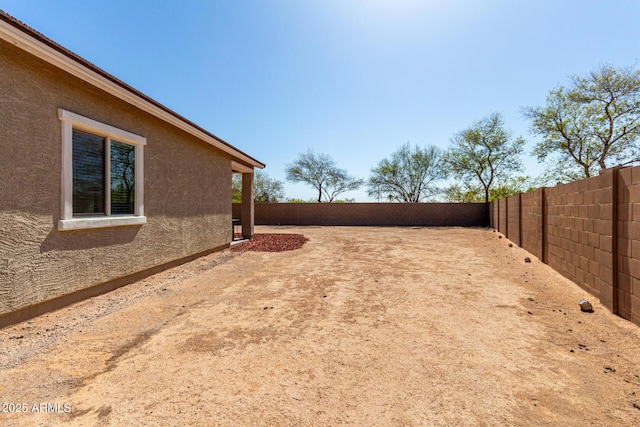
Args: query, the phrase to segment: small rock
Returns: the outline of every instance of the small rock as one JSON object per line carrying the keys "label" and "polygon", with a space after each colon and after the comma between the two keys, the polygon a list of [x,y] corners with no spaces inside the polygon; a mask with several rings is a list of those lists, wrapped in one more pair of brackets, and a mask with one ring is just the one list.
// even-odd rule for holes
{"label": "small rock", "polygon": [[593,308],[592,304],[588,301],[584,299],[583,299],[578,302],[578,303],[580,306],[582,312],[587,312],[591,313],[594,311]]}
{"label": "small rock", "polygon": [[525,263],[530,263],[531,261],[532,260],[528,257],[525,257],[524,260]]}

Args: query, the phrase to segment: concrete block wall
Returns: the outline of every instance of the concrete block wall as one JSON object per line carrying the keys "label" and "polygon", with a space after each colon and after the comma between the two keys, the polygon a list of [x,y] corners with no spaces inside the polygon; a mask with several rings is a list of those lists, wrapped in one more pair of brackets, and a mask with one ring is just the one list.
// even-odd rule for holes
{"label": "concrete block wall", "polygon": [[513,196],[506,199],[507,203],[506,211],[507,211],[506,219],[507,223],[507,236],[510,240],[518,245],[521,245],[521,236],[520,213],[521,202],[520,199],[520,194]]}
{"label": "concrete block wall", "polygon": [[[485,227],[489,225],[489,208],[487,203],[468,203],[464,204],[454,203],[255,203],[255,225],[302,225],[357,226],[480,226]],[[233,218],[242,218],[239,204],[233,204]]]}
{"label": "concrete block wall", "polygon": [[506,235],[508,231],[508,223],[507,219],[508,205],[508,199],[502,199],[498,201],[498,226],[500,231]]}
{"label": "concrete block wall", "polygon": [[490,206],[491,224],[510,239],[524,248],[593,295],[599,298],[602,304],[622,317],[640,325],[640,166],[632,168],[615,168],[605,170],[598,176],[550,188],[542,188],[535,191],[492,202]]}
{"label": "concrete block wall", "polygon": [[618,313],[623,317],[629,319],[635,323],[640,325],[640,167],[628,168],[620,170],[617,179],[617,220],[616,224],[617,246],[616,264],[617,268],[617,303]]}
{"label": "concrete block wall", "polygon": [[489,202],[490,220],[490,226],[495,229],[498,229],[498,217],[499,209],[498,202],[491,202],[490,204]]}
{"label": "concrete block wall", "polygon": [[539,189],[535,191],[521,194],[521,205],[520,226],[522,230],[522,237],[520,245],[544,262],[543,251],[543,197],[544,189]]}
{"label": "concrete block wall", "polygon": [[550,266],[575,282],[590,293],[600,298],[604,305],[614,312],[613,283],[613,235],[612,206],[613,202],[612,171],[607,171],[602,175],[547,189],[545,193],[546,215],[547,249],[548,257],[546,261]]}

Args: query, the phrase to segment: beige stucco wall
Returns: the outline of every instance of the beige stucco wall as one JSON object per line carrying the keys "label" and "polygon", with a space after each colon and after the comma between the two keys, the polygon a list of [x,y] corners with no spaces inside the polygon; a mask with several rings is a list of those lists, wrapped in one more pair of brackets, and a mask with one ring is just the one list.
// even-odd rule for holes
{"label": "beige stucco wall", "polygon": [[[185,257],[227,245],[231,239],[231,160],[225,153],[94,87],[0,40],[0,315]],[[56,225],[61,216],[61,123],[57,116],[59,107],[148,138],[144,154],[144,207],[148,221],[146,225],[59,232]]]}

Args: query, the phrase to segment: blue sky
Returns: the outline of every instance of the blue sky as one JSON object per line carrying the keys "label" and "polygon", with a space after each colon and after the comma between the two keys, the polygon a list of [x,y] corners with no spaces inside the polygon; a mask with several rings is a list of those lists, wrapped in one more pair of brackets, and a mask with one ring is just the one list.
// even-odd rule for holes
{"label": "blue sky", "polygon": [[[284,167],[308,149],[328,154],[353,175],[367,179],[371,168],[406,142],[423,146],[434,145],[445,150],[454,134],[495,111],[503,114],[506,126],[527,140],[526,173],[536,177],[543,169],[529,154],[536,140],[520,112],[523,106],[542,105],[549,90],[568,81],[569,75],[582,75],[604,63],[620,66],[636,66],[640,55],[640,0],[317,0],[222,0],[196,1],[130,0],[124,1],[0,0],[0,8],[163,104],[267,164],[267,175],[285,181]],[[286,196],[312,200],[316,192],[306,185],[285,183]],[[343,195],[360,201],[369,201],[364,190]]]}

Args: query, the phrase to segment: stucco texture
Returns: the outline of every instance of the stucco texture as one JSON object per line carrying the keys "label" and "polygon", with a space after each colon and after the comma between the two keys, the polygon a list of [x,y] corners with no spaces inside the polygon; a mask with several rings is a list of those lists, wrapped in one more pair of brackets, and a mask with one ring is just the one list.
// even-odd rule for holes
{"label": "stucco texture", "polygon": [[[0,315],[176,260],[227,245],[231,239],[231,160],[227,154],[164,122],[54,67],[7,43],[0,41]],[[59,107],[147,138],[144,154],[144,208],[148,223],[143,225],[59,232],[56,225],[61,216],[61,183],[62,125],[58,117]]]}

